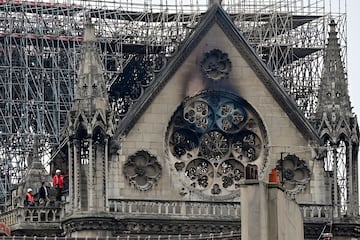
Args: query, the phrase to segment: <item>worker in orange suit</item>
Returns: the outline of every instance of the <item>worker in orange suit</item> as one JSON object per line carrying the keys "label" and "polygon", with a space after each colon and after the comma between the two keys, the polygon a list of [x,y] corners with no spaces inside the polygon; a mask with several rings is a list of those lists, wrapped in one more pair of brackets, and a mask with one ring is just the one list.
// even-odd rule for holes
{"label": "worker in orange suit", "polygon": [[56,191],[56,201],[61,201],[62,196],[62,192],[64,188],[64,175],[61,174],[61,170],[59,169],[57,169],[53,178],[53,186],[55,187]]}
{"label": "worker in orange suit", "polygon": [[35,201],[34,196],[32,192],[32,190],[33,189],[29,188],[28,187],[25,199],[25,206],[35,206]]}

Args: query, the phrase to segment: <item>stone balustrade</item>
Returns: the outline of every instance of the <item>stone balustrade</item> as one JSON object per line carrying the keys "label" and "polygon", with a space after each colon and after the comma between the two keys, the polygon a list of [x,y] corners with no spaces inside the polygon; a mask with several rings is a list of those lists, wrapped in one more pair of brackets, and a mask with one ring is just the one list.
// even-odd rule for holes
{"label": "stone balustrade", "polygon": [[8,226],[10,226],[21,223],[45,223],[49,222],[56,223],[60,223],[60,222],[64,215],[64,212],[62,208],[42,207],[18,207],[8,211],[0,214],[0,223],[4,223]]}
{"label": "stone balustrade", "polygon": [[12,210],[1,214],[0,217],[0,221],[1,223],[5,223],[8,226],[16,224],[18,222],[17,215],[20,215],[19,211],[17,208]]}
{"label": "stone balustrade", "polygon": [[115,237],[108,237],[104,238],[94,237],[55,237],[51,236],[43,237],[38,237],[34,238],[33,236],[0,236],[0,240],[35,240],[33,239],[40,240],[99,240],[103,239],[110,240],[211,240],[230,240],[237,239],[235,240],[241,239],[241,232],[231,232],[229,233],[210,233],[191,235],[164,235],[152,236],[136,235],[122,234]]}
{"label": "stone balustrade", "polygon": [[[116,217],[118,215],[124,217],[128,215],[135,216],[145,216],[156,215],[162,218],[183,217],[196,219],[200,218],[209,219],[218,217],[222,219],[229,219],[240,220],[241,212],[241,207],[240,203],[230,202],[212,202],[190,201],[173,201],[153,200],[149,201],[137,200],[131,200],[111,199],[109,202],[109,212]],[[0,214],[0,222],[10,226],[20,223],[44,223],[48,222],[59,223],[63,218],[65,214],[63,208],[27,207],[19,207]],[[330,220],[332,217],[332,206],[328,205],[305,204],[301,204],[300,207],[304,217],[304,221],[319,221]]]}
{"label": "stone balustrade", "polygon": [[[223,219],[240,219],[240,203],[226,202],[221,203],[215,202],[172,201],[160,201],[154,200],[150,201],[136,200],[109,200],[109,211],[116,217],[117,215],[125,216],[130,213],[132,217],[136,216],[142,216],[157,215],[165,218],[174,217],[201,218],[212,218],[220,217]],[[0,222],[4,223],[8,226],[10,226],[21,223],[48,223],[46,222],[59,223],[65,215],[64,208],[26,207],[18,207],[11,210],[0,214]]]}
{"label": "stone balustrade", "polygon": [[110,212],[116,214],[118,213],[122,215],[131,214],[132,216],[137,215],[145,216],[152,215],[157,215],[165,218],[169,217],[173,217],[202,218],[213,218],[220,217],[223,219],[235,219],[240,220],[240,207],[241,209],[240,203],[228,202],[206,202],[196,201],[198,202],[190,201],[168,201],[154,200],[150,201],[134,200],[117,200],[113,199],[109,200]]}
{"label": "stone balustrade", "polygon": [[326,220],[330,220],[332,217],[333,212],[332,214],[333,209],[331,205],[308,204],[307,204],[300,204],[300,208],[303,214],[304,220],[304,222],[309,221],[317,221],[326,222]]}

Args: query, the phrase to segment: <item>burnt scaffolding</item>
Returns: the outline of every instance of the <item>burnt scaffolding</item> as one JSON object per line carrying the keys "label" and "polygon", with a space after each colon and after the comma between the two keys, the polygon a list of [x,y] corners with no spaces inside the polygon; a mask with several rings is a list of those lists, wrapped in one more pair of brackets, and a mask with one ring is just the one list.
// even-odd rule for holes
{"label": "burnt scaffolding", "polygon": [[[92,1],[38,1],[0,0],[0,204],[5,205],[9,204],[12,185],[20,181],[31,161],[31,156],[35,135],[40,139],[38,156],[47,167],[51,158],[51,151],[62,143],[61,130],[65,123],[67,113],[70,109],[73,96],[73,85],[75,80],[85,19],[90,17],[95,24],[99,50],[104,68],[111,102],[118,121],[123,117],[165,65],[167,61],[177,50],[180,43],[189,35],[208,8],[207,2],[190,0],[164,0]],[[345,0],[330,7],[322,0],[225,0],[222,5],[265,63],[269,66],[280,83],[295,100],[308,118],[316,111],[317,95],[321,74],[323,55],[330,19],[334,19],[337,23],[343,58],[346,65],[346,17]]]}

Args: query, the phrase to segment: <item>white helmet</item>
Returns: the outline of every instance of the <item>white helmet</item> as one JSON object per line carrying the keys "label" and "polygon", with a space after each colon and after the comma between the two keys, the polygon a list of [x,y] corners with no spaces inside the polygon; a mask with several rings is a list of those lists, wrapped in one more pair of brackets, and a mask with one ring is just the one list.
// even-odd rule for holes
{"label": "white helmet", "polygon": [[57,168],[56,173],[61,173],[61,171],[62,170],[58,169]]}
{"label": "white helmet", "polygon": [[30,192],[32,192],[32,190],[33,189],[29,188],[27,190],[28,194]]}

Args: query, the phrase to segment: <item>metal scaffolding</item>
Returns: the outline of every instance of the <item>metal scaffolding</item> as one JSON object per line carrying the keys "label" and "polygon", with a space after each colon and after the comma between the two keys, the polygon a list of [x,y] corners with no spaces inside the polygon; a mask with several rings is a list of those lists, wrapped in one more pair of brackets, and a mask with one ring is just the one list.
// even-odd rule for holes
{"label": "metal scaffolding", "polygon": [[[85,18],[90,17],[95,24],[99,47],[110,94],[110,99],[118,120],[122,118],[150,84],[157,74],[165,66],[167,61],[177,50],[180,43],[189,35],[208,8],[206,1],[190,0],[128,0],[123,2],[103,0],[63,1],[59,0],[47,2],[40,1],[0,0],[0,178],[0,203],[6,205],[10,198],[9,191],[13,184],[18,183],[24,174],[28,165],[27,159],[32,149],[34,136],[38,136],[43,151],[38,151],[43,162],[48,165],[50,151],[61,142],[61,130],[65,123],[67,113],[70,109],[73,95],[73,84],[75,79]],[[330,18],[336,19],[344,60],[346,64],[346,12],[340,3],[336,11],[325,5],[325,0],[225,0],[222,5],[279,81],[294,98],[308,118],[316,109],[317,95],[321,74],[323,54]]]}

